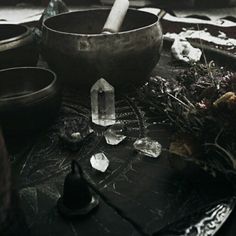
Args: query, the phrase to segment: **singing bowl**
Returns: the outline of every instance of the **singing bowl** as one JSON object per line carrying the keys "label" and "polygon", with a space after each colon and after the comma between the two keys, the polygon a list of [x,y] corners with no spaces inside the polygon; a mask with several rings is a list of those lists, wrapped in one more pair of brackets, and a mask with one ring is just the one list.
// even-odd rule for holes
{"label": "singing bowl", "polygon": [[18,68],[12,68],[0,70],[0,123],[4,131],[8,133],[29,133],[43,128],[50,124],[55,117],[60,107],[60,90],[55,73],[49,70],[35,67],[20,67]]}
{"label": "singing bowl", "polygon": [[38,50],[32,34],[30,29],[26,26],[22,25],[8,24],[0,24],[0,69],[21,66],[32,66],[36,65],[38,58]]}
{"label": "singing bowl", "polygon": [[97,79],[103,77],[119,91],[125,91],[129,88],[133,88],[144,81],[158,62],[162,46],[162,31],[157,16],[150,13],[129,9],[125,18],[121,29],[119,33],[101,34],[103,26],[111,9],[95,9],[93,10],[85,10],[65,13],[46,19],[43,24],[42,45],[42,52],[45,59],[49,65],[62,79],[65,85],[71,85],[76,87],[81,90],[89,91],[90,87],[95,83]]}

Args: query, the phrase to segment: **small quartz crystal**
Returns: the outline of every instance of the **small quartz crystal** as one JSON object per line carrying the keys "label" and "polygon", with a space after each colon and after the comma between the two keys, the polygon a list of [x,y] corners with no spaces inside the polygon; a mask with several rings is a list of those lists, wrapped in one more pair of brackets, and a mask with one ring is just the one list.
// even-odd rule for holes
{"label": "small quartz crystal", "polygon": [[104,134],[105,139],[107,143],[108,144],[113,145],[117,145],[121,142],[127,137],[121,133],[124,131],[124,126],[122,124],[118,123],[116,124],[115,124],[108,129],[106,131]]}
{"label": "small quartz crystal", "polygon": [[105,155],[104,153],[97,153],[93,155],[90,159],[91,166],[95,169],[102,172],[105,172],[109,165],[109,161]]}
{"label": "small quartz crystal", "polygon": [[83,138],[80,132],[75,132],[71,134],[71,136],[74,140],[75,139],[79,141],[83,139]]}
{"label": "small quartz crystal", "polygon": [[114,89],[105,79],[101,78],[93,85],[90,92],[91,98],[92,121],[92,122],[98,125],[105,126],[107,126],[115,124],[116,120],[115,119],[115,100]]}
{"label": "small quartz crystal", "polygon": [[137,139],[134,143],[133,145],[136,150],[141,153],[147,156],[153,157],[156,158],[161,154],[162,147],[160,143],[148,137],[144,137],[146,138]]}

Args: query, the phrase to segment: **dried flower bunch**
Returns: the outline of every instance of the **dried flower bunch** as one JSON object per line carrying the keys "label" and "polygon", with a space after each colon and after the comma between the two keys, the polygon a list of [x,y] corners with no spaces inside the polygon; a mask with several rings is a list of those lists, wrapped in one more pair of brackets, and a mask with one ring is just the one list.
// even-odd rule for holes
{"label": "dried flower bunch", "polygon": [[190,157],[194,160],[211,168],[216,169],[225,173],[236,171],[236,78],[236,74],[216,66],[213,61],[205,64],[195,63],[182,71],[173,80],[169,80],[159,77],[152,77],[146,85],[141,88],[139,95],[152,109],[155,112],[162,115],[161,119],[169,124],[174,129],[174,136],[169,149],[170,152],[186,157]]}

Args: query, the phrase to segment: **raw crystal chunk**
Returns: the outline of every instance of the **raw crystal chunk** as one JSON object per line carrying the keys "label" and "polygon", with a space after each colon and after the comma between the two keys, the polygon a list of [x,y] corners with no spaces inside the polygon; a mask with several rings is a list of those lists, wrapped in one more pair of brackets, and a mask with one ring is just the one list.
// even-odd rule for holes
{"label": "raw crystal chunk", "polygon": [[82,140],[82,136],[80,132],[75,132],[71,134],[71,137],[79,141]]}
{"label": "raw crystal chunk", "polygon": [[109,165],[109,161],[105,155],[104,153],[97,153],[93,155],[90,160],[91,166],[95,169],[102,172],[105,172]]}
{"label": "raw crystal chunk", "polygon": [[90,92],[91,98],[92,119],[92,122],[99,125],[103,126],[107,126],[115,124],[115,102],[114,89],[107,81],[102,78],[101,78],[93,85]]}
{"label": "raw crystal chunk", "polygon": [[106,140],[107,144],[113,145],[117,145],[126,138],[126,136],[122,134],[122,133],[124,129],[123,125],[119,123],[115,124],[105,131],[104,136]]}
{"label": "raw crystal chunk", "polygon": [[72,116],[64,119],[60,122],[60,128],[58,134],[58,135],[60,139],[60,143],[64,148],[68,148],[74,151],[75,151],[81,148],[81,147],[86,141],[89,137],[90,135],[93,131],[89,126],[89,124],[88,119],[82,116]]}
{"label": "raw crystal chunk", "polygon": [[195,62],[199,61],[201,57],[202,53],[200,49],[192,47],[190,43],[185,39],[180,38],[176,38],[171,48],[172,55],[173,55],[175,59],[186,62],[186,63]]}
{"label": "raw crystal chunk", "polygon": [[133,145],[136,150],[145,155],[148,156],[156,158],[157,157],[161,154],[162,147],[160,143],[156,141],[149,138],[150,137],[144,137],[146,138],[139,139],[135,141]]}

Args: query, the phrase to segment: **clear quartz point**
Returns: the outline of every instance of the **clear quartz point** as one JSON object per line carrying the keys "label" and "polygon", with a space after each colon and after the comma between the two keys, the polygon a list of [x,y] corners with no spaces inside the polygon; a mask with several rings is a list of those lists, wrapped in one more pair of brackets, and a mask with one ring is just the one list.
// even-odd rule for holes
{"label": "clear quartz point", "polygon": [[105,172],[109,165],[109,161],[105,155],[104,153],[97,153],[93,155],[90,159],[91,166],[95,169],[102,172]]}
{"label": "clear quartz point", "polygon": [[115,98],[114,89],[105,79],[101,78],[93,85],[90,92],[91,98],[92,121],[94,123],[103,126],[107,126],[115,124],[116,120],[115,119]]}
{"label": "clear quartz point", "polygon": [[137,139],[134,143],[133,145],[136,150],[141,153],[147,156],[153,157],[156,158],[161,154],[162,148],[161,144],[158,142],[148,137],[144,137],[146,138]]}
{"label": "clear quartz point", "polygon": [[117,145],[121,142],[126,138],[126,136],[122,134],[123,130],[124,130],[124,126],[122,124],[118,123],[117,123],[113,125],[105,131],[104,136],[107,143],[108,144],[113,145]]}

